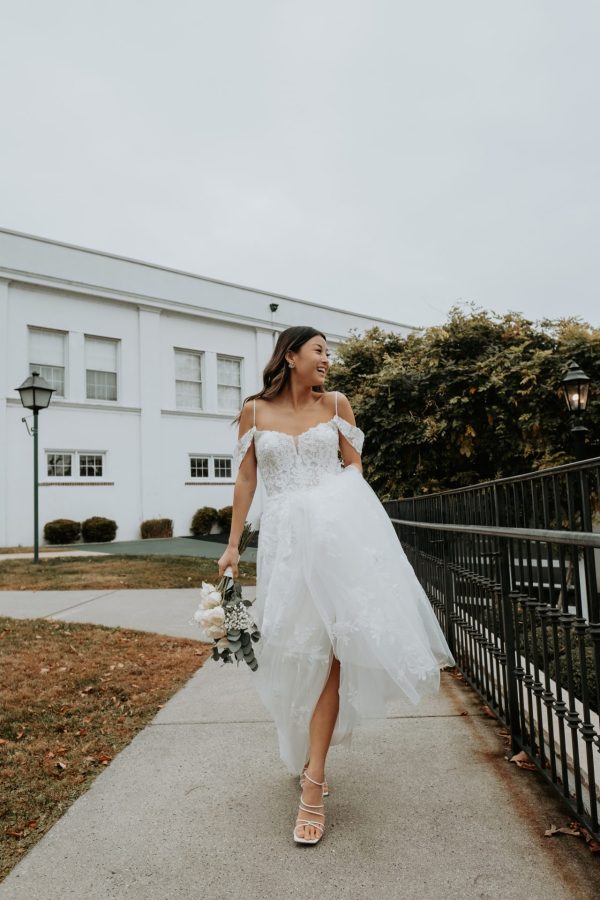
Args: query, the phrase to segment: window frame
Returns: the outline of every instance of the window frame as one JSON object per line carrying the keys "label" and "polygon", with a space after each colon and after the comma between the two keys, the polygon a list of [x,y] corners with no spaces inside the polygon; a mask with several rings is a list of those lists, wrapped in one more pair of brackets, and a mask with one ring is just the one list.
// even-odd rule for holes
{"label": "window frame", "polygon": [[[95,483],[104,481],[108,479],[108,451],[104,450],[79,450],[71,448],[64,448],[54,449],[44,449],[44,471],[43,480],[50,483],[66,481],[76,483],[86,483],[90,482]],[[49,456],[62,456],[71,456],[71,475],[50,475],[48,471],[49,467]],[[90,456],[102,458],[102,474],[98,475],[80,475],[80,458]]]}
{"label": "window frame", "polygon": [[[199,483],[207,484],[209,483],[234,482],[235,480],[233,469],[233,455],[226,453],[189,452],[188,457],[188,478],[190,482],[194,484]],[[208,476],[204,477],[202,476],[192,475],[192,459],[208,459]],[[231,476],[215,476],[215,460],[227,460],[230,464]]]}
{"label": "window frame", "polygon": [[[225,353],[216,353],[216,395],[217,411],[226,413],[238,411],[241,405],[241,401],[243,396],[244,378],[244,357]],[[219,360],[223,359],[239,363],[239,385],[224,384],[219,381]],[[220,405],[219,398],[219,387],[234,387],[239,389],[239,400],[231,407],[225,407]]]}
{"label": "window frame", "polygon": [[[206,374],[205,351],[201,350],[177,346],[173,346],[174,372],[174,408],[178,410],[195,412],[206,411]],[[178,401],[177,386],[179,382],[190,384],[190,379],[177,378],[177,354],[186,354],[195,356],[199,358],[200,379],[199,382],[191,382],[200,384],[200,406],[179,405]]]}
{"label": "window frame", "polygon": [[[94,404],[115,404],[119,403],[120,389],[120,363],[121,339],[100,335],[84,333],[84,351],[85,401]],[[92,340],[114,344],[115,348],[115,372],[113,373],[109,370],[89,369],[87,363],[87,344],[88,340]],[[115,375],[115,398],[113,399],[98,397],[92,397],[88,396],[88,372],[95,372]]]}
{"label": "window frame", "polygon": [[[40,375],[46,379],[54,387],[53,379],[44,374],[43,369],[58,369],[62,368],[63,376],[63,389],[61,394],[55,387],[53,397],[56,399],[67,399],[68,373],[67,367],[68,363],[68,331],[40,326],[27,324],[28,338],[27,354],[29,370],[29,375],[34,371],[39,371]],[[34,332],[55,335],[62,337],[62,348],[63,366],[58,366],[38,362],[31,361],[31,337]]]}

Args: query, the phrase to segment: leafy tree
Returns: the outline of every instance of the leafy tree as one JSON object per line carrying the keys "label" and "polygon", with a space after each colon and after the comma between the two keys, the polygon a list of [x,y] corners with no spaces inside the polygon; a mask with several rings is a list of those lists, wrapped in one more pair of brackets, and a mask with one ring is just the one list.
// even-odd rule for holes
{"label": "leafy tree", "polygon": [[600,385],[600,330],[576,319],[531,321],[517,313],[497,314],[474,308],[454,307],[445,323],[404,338],[375,327],[360,335],[356,333],[340,345],[330,375],[330,386],[343,392],[350,398],[358,423],[365,432],[364,463],[366,477],[382,499],[445,489],[510,475],[571,461],[574,457],[569,433],[570,423],[560,384],[567,364],[573,357],[593,381],[585,422],[594,441],[600,424],[600,400],[594,386]]}

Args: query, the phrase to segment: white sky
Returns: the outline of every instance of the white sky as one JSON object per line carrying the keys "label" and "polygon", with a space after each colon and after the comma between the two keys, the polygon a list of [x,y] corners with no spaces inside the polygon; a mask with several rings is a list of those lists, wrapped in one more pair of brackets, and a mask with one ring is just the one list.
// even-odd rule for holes
{"label": "white sky", "polygon": [[600,178],[600,4],[593,0],[255,0],[0,0],[1,32],[0,226],[417,325],[440,322],[457,299],[498,311],[519,310],[531,317],[577,315],[600,326]]}

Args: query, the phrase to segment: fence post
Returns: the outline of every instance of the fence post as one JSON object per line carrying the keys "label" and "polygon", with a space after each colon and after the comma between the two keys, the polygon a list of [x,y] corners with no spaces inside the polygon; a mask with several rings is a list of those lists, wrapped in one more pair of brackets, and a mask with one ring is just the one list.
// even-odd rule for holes
{"label": "fence post", "polygon": [[446,638],[450,651],[456,660],[454,630],[454,592],[453,577],[448,563],[447,542],[448,539],[444,539],[442,546],[444,577],[445,610],[446,624]]}
{"label": "fence post", "polygon": [[520,716],[516,674],[516,645],[512,602],[507,554],[509,550],[508,542],[500,541],[499,567],[504,639],[505,646],[508,702],[509,723],[511,735],[511,743],[513,751],[517,752],[522,749]]}

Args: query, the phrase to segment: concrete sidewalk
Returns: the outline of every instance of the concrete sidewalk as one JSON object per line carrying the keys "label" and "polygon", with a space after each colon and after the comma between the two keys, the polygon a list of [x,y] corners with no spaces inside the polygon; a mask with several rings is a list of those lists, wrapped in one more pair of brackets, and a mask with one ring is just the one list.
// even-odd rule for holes
{"label": "concrete sidewalk", "polygon": [[[544,838],[543,830],[568,818],[534,772],[520,770],[506,761],[496,721],[482,715],[477,696],[445,672],[439,697],[417,708],[400,704],[372,727],[356,729],[352,750],[332,747],[326,768],[332,795],[326,800],[327,832],[317,847],[299,847],[291,840],[299,793],[297,780],[286,773],[278,757],[274,727],[255,694],[248,667],[219,666],[209,660],[100,775],[42,840],[28,852],[0,887],[0,897],[15,900],[120,900],[128,897],[137,900],[228,900],[232,897],[319,900],[378,900],[385,895],[413,900],[452,900],[476,898],[551,900],[598,897],[600,864],[576,838]],[[73,593],[28,599],[30,614],[54,617],[146,628],[149,617],[161,633],[181,634],[181,619],[196,606],[189,591],[124,591],[81,599],[78,605],[68,605]],[[25,599],[18,591],[13,602]]]}
{"label": "concrete sidewalk", "polygon": [[[131,628],[174,636],[198,639],[198,626],[190,620],[198,605],[200,588],[154,590],[144,589],[61,591],[0,591],[0,615],[22,618],[46,617],[65,621],[93,623],[115,627]],[[255,586],[243,586],[243,595],[251,599],[255,596]]]}

